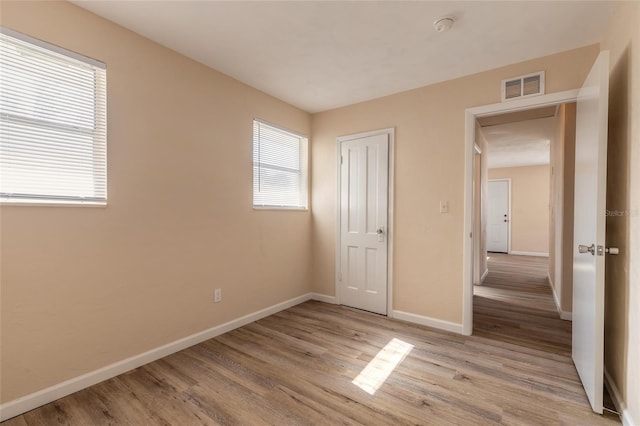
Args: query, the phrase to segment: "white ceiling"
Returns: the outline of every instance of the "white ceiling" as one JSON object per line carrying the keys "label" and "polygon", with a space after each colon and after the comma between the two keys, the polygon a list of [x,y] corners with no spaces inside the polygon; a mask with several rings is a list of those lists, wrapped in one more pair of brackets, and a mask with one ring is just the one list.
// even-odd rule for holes
{"label": "white ceiling", "polygon": [[487,160],[488,168],[517,167],[549,164],[550,158],[550,143],[554,139],[558,116],[496,125],[480,128],[488,143],[488,151]]}
{"label": "white ceiling", "polygon": [[[473,1],[393,1],[379,2],[357,1],[291,1],[287,2],[201,1],[98,1],[76,0],[74,3],[256,88],[310,112],[316,112],[355,103],[510,64],[599,42],[603,31],[617,4],[610,1],[509,1],[505,2]],[[431,22],[444,15],[455,17],[456,22],[450,31],[436,34]]]}

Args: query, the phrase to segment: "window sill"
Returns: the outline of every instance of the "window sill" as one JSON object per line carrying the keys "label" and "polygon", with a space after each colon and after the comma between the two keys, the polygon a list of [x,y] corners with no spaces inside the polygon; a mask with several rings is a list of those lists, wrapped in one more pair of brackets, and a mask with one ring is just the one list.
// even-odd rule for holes
{"label": "window sill", "polygon": [[89,202],[75,201],[64,201],[26,200],[20,200],[0,199],[0,207],[8,206],[21,207],[78,207],[101,208],[107,208],[107,202],[99,202],[93,201]]}
{"label": "window sill", "polygon": [[310,209],[307,207],[298,207],[276,206],[258,206],[254,205],[252,210],[270,210],[285,211],[289,211],[308,212]]}

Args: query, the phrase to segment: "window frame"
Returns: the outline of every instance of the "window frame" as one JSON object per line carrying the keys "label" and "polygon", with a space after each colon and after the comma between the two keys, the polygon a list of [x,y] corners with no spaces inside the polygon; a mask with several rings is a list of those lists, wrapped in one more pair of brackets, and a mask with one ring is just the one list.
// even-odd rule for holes
{"label": "window frame", "polygon": [[[93,159],[91,166],[91,174],[101,183],[93,185],[93,196],[84,196],[62,195],[61,191],[56,195],[46,194],[46,190],[27,192],[23,194],[17,194],[10,192],[0,193],[0,206],[58,206],[81,207],[105,207],[108,201],[107,120],[107,83],[106,64],[97,60],[13,30],[0,26],[0,33],[32,46],[37,50],[43,50],[50,54],[64,57],[70,64],[79,63],[93,70],[94,91],[91,100],[93,120],[93,127],[84,127],[33,117],[22,116],[11,112],[2,113],[2,120],[7,123],[22,123],[29,128],[45,128],[50,131],[57,130],[66,134],[81,134],[90,135],[91,139],[90,155]],[[42,145],[49,148],[60,140],[56,138],[50,138]],[[59,168],[61,172],[70,168]]]}
{"label": "window frame", "polygon": [[[269,210],[310,211],[310,197],[309,158],[309,138],[301,133],[290,130],[282,126],[255,117],[252,122],[252,208],[255,210]],[[269,204],[256,204],[255,180],[256,160],[255,162],[256,139],[255,130],[256,124],[266,126],[276,131],[299,139],[299,151],[301,156],[300,163],[301,168],[298,172],[302,175],[301,178],[303,181],[299,189],[304,192],[300,197],[303,202],[302,206]],[[271,169],[267,167],[264,169]]]}

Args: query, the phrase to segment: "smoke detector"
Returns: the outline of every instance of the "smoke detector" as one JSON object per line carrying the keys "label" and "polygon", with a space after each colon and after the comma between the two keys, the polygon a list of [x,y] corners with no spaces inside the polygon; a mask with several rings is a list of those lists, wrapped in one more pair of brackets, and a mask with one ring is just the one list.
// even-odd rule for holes
{"label": "smoke detector", "polygon": [[449,30],[452,26],[454,22],[454,19],[450,17],[442,17],[433,22],[433,26],[436,32],[444,32]]}

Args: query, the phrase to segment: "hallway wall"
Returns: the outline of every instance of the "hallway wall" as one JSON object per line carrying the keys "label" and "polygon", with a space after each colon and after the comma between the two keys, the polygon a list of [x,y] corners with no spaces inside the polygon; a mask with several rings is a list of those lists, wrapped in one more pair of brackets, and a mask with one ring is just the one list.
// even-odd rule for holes
{"label": "hallway wall", "polygon": [[573,276],[573,221],[575,153],[575,133],[576,103],[559,105],[558,116],[558,124],[555,137],[551,144],[550,159],[551,172],[550,181],[550,199],[551,203],[550,218],[549,279],[555,294],[556,303],[561,314],[565,319],[570,319],[572,308]]}
{"label": "hallway wall", "polygon": [[549,177],[550,169],[549,165],[516,167],[502,168],[493,168],[488,170],[488,179],[511,178],[511,212],[510,216],[511,232],[511,253],[516,254],[527,254],[548,255],[549,251]]}

